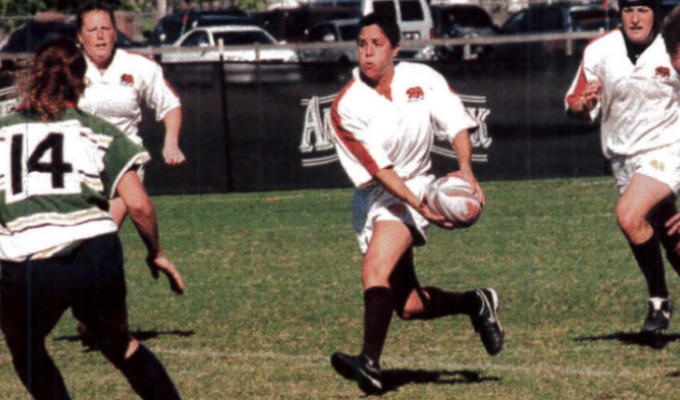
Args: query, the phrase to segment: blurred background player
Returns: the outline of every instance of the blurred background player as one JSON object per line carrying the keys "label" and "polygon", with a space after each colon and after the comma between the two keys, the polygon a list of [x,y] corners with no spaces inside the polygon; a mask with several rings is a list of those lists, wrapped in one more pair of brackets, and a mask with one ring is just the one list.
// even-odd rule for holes
{"label": "blurred background player", "polygon": [[663,32],[663,36],[667,51],[671,59],[671,62],[677,73],[680,74],[680,5],[675,7],[669,14],[664,22]]}
{"label": "blurred background player", "polygon": [[[137,128],[142,118],[141,101],[155,110],[156,120],[164,120],[165,136],[162,152],[165,162],[170,165],[179,165],[185,161],[185,157],[179,147],[178,143],[182,117],[179,98],[164,78],[161,66],[146,57],[115,48],[116,28],[113,9],[105,3],[94,1],[87,1],[80,6],[77,12],[77,36],[87,60],[86,89],[79,102],[79,106],[82,110],[100,117],[116,126],[138,144],[143,144]],[[119,227],[128,213],[122,200],[114,199],[111,203],[110,211]]]}
{"label": "blurred background player", "polygon": [[415,273],[413,246],[425,245],[425,233],[430,221],[450,230],[454,225],[429,209],[423,199],[425,189],[435,178],[427,173],[431,167],[430,152],[435,135],[449,141],[458,157],[460,169],[454,174],[470,182],[483,204],[484,194],[471,169],[471,146],[468,129],[477,127],[476,123],[467,113],[460,99],[452,91],[443,77],[428,66],[403,62],[395,65],[394,58],[399,50],[400,31],[394,19],[377,14],[369,14],[359,22],[358,53],[360,68],[354,71],[354,77],[339,94],[332,107],[332,123],[337,150],[344,169],[357,187],[352,206],[353,219],[363,257],[361,274],[364,292],[364,330],[362,351],[356,356],[338,352],[331,356],[332,367],[343,377],[357,381],[360,389],[366,393],[380,393],[384,391],[380,366],[380,359],[393,311],[406,320],[426,320],[463,313],[470,317],[489,354],[495,355],[502,350],[504,335],[497,318],[498,296],[493,289],[479,289],[461,293],[445,291],[435,287],[421,288]]}
{"label": "blurred background player", "polygon": [[661,26],[658,0],[619,0],[622,28],[614,30],[595,40],[585,48],[582,64],[565,98],[567,115],[592,121],[601,113],[601,141],[605,157],[610,160],[617,186],[621,193],[616,210],[617,221],[647,282],[649,296],[648,312],[641,329],[641,333],[653,333],[668,328],[672,312],[671,298],[667,287],[661,249],[661,244],[665,248],[667,258],[676,271],[680,272],[680,237],[665,226],[677,212],[676,196],[680,188],[680,127],[678,96],[680,82],[667,54],[659,31]]}
{"label": "blurred background player", "polygon": [[84,89],[85,60],[76,44],[59,38],[38,50],[27,86],[27,95],[17,113],[0,121],[0,325],[12,357],[14,367],[23,384],[35,399],[70,399],[61,374],[47,352],[45,339],[67,309],[97,337],[100,351],[127,379],[137,394],[144,399],[179,399],[178,393],[160,361],[129,334],[122,250],[115,223],[107,210],[107,199],[118,195],[125,203],[148,249],[147,263],[155,278],[162,271],[169,279],[173,292],[183,293],[184,283],[179,271],[165,255],[159,242],[155,211],[134,170],[148,160],[148,153],[113,126],[77,109],[78,98]]}

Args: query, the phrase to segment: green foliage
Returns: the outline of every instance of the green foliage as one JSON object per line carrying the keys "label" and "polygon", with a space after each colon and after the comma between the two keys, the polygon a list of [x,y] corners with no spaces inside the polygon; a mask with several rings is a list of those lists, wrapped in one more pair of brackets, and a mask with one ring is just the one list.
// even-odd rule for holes
{"label": "green foliage", "polygon": [[0,16],[25,16],[32,15],[39,11],[43,11],[47,9],[45,2],[37,0],[25,0],[21,1],[7,0],[0,0]]}
{"label": "green foliage", "polygon": [[[42,11],[57,11],[69,14],[74,13],[78,6],[83,1],[77,0],[25,0],[21,1],[7,0],[0,0],[0,16],[30,16]],[[145,11],[150,9],[152,5],[152,0],[135,1],[131,0],[106,0],[104,1],[116,9],[122,10],[139,11]]]}
{"label": "green foliage", "polygon": [[[615,223],[614,210],[617,194],[611,178],[483,183],[488,201],[480,222],[468,229],[450,232],[431,227],[427,245],[415,252],[421,283],[460,291],[485,285],[497,288],[501,301],[500,318],[507,333],[506,347],[497,357],[488,357],[466,317],[407,322],[393,319],[382,365],[400,387],[384,396],[389,399],[680,399],[677,321],[671,322],[671,332],[647,343],[636,335],[646,311],[645,284]],[[121,233],[126,253],[131,327],[165,364],[185,399],[320,399],[361,397],[356,385],[335,375],[327,362],[332,351],[358,352],[361,342],[362,306],[359,256],[350,219],[351,190],[310,190],[293,192],[155,197],[165,250],[181,269],[188,284],[185,297],[172,296],[164,280],[153,281],[145,268],[143,246],[131,223],[126,223]],[[75,322],[67,312],[47,342],[75,398],[129,399],[134,397],[123,377],[96,352],[83,353],[75,338]],[[6,351],[0,351],[0,390],[3,399],[26,399],[26,394],[16,378]],[[678,277],[669,270],[669,285],[676,296]]]}

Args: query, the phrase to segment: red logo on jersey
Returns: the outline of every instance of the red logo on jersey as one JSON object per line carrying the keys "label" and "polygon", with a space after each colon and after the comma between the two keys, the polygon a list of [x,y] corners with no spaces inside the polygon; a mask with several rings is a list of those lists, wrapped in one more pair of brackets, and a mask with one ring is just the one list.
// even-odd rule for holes
{"label": "red logo on jersey", "polygon": [[666,67],[657,67],[656,70],[656,76],[664,78],[666,78],[670,76],[670,69]]}
{"label": "red logo on jersey", "polygon": [[134,84],[134,77],[131,75],[127,74],[123,74],[122,76],[121,74],[121,83],[125,85],[130,86]]}
{"label": "red logo on jersey", "polygon": [[406,92],[408,99],[409,102],[422,100],[424,97],[424,92],[422,88],[420,87],[412,87],[414,88],[409,88]]}

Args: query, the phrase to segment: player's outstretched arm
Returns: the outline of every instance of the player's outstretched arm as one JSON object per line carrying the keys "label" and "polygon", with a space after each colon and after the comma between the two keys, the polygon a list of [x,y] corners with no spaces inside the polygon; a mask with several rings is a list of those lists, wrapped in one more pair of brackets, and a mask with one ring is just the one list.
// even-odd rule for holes
{"label": "player's outstretched arm", "polygon": [[152,276],[156,279],[161,271],[168,278],[171,289],[176,293],[181,295],[184,291],[184,282],[182,277],[175,265],[166,257],[161,247],[159,237],[155,209],[142,184],[137,175],[136,171],[130,170],[123,175],[117,187],[117,193],[122,198],[128,209],[129,214],[135,225],[147,248],[147,265],[150,269]]}
{"label": "player's outstretched arm", "polygon": [[455,136],[451,143],[451,145],[457,157],[460,169],[447,175],[456,176],[470,183],[481,204],[485,206],[485,195],[472,170],[472,166],[471,162],[472,158],[472,146],[468,131],[466,128]]}
{"label": "player's outstretched arm", "polygon": [[162,150],[162,154],[167,165],[178,165],[185,162],[185,156],[179,146],[179,136],[182,120],[181,108],[178,107],[167,113],[163,120],[164,121],[165,131],[164,145]]}

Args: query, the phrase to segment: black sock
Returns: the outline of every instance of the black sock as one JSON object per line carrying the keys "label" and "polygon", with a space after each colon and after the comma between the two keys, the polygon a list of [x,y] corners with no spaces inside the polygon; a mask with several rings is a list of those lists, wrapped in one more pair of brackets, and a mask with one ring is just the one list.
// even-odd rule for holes
{"label": "black sock", "polygon": [[379,361],[387,334],[394,309],[392,297],[390,289],[386,287],[372,287],[364,291],[364,330],[363,347],[361,353],[367,356],[379,365]]}
{"label": "black sock", "polygon": [[462,292],[455,292],[445,291],[435,287],[425,287],[423,290],[429,295],[429,299],[423,299],[425,310],[423,314],[415,317],[421,319],[432,319],[441,317],[441,316],[462,314],[471,315],[480,311],[481,305],[481,300],[475,291]]}
{"label": "black sock", "polygon": [[153,353],[140,344],[136,351],[127,359],[123,362],[120,369],[134,390],[142,399],[147,400],[155,399],[160,400],[170,400],[181,399],[174,385],[162,364]]}
{"label": "black sock", "polygon": [[661,234],[661,240],[662,244],[665,250],[666,257],[669,262],[675,271],[680,275],[680,254],[676,251],[676,246],[678,246],[678,236],[677,234],[672,237],[667,236],[666,234]]}
{"label": "black sock", "polygon": [[633,244],[629,242],[631,249],[639,267],[642,271],[648,286],[649,296],[656,297],[667,298],[669,294],[666,283],[663,263],[660,246],[654,234],[650,239],[643,243],[638,245]]}

